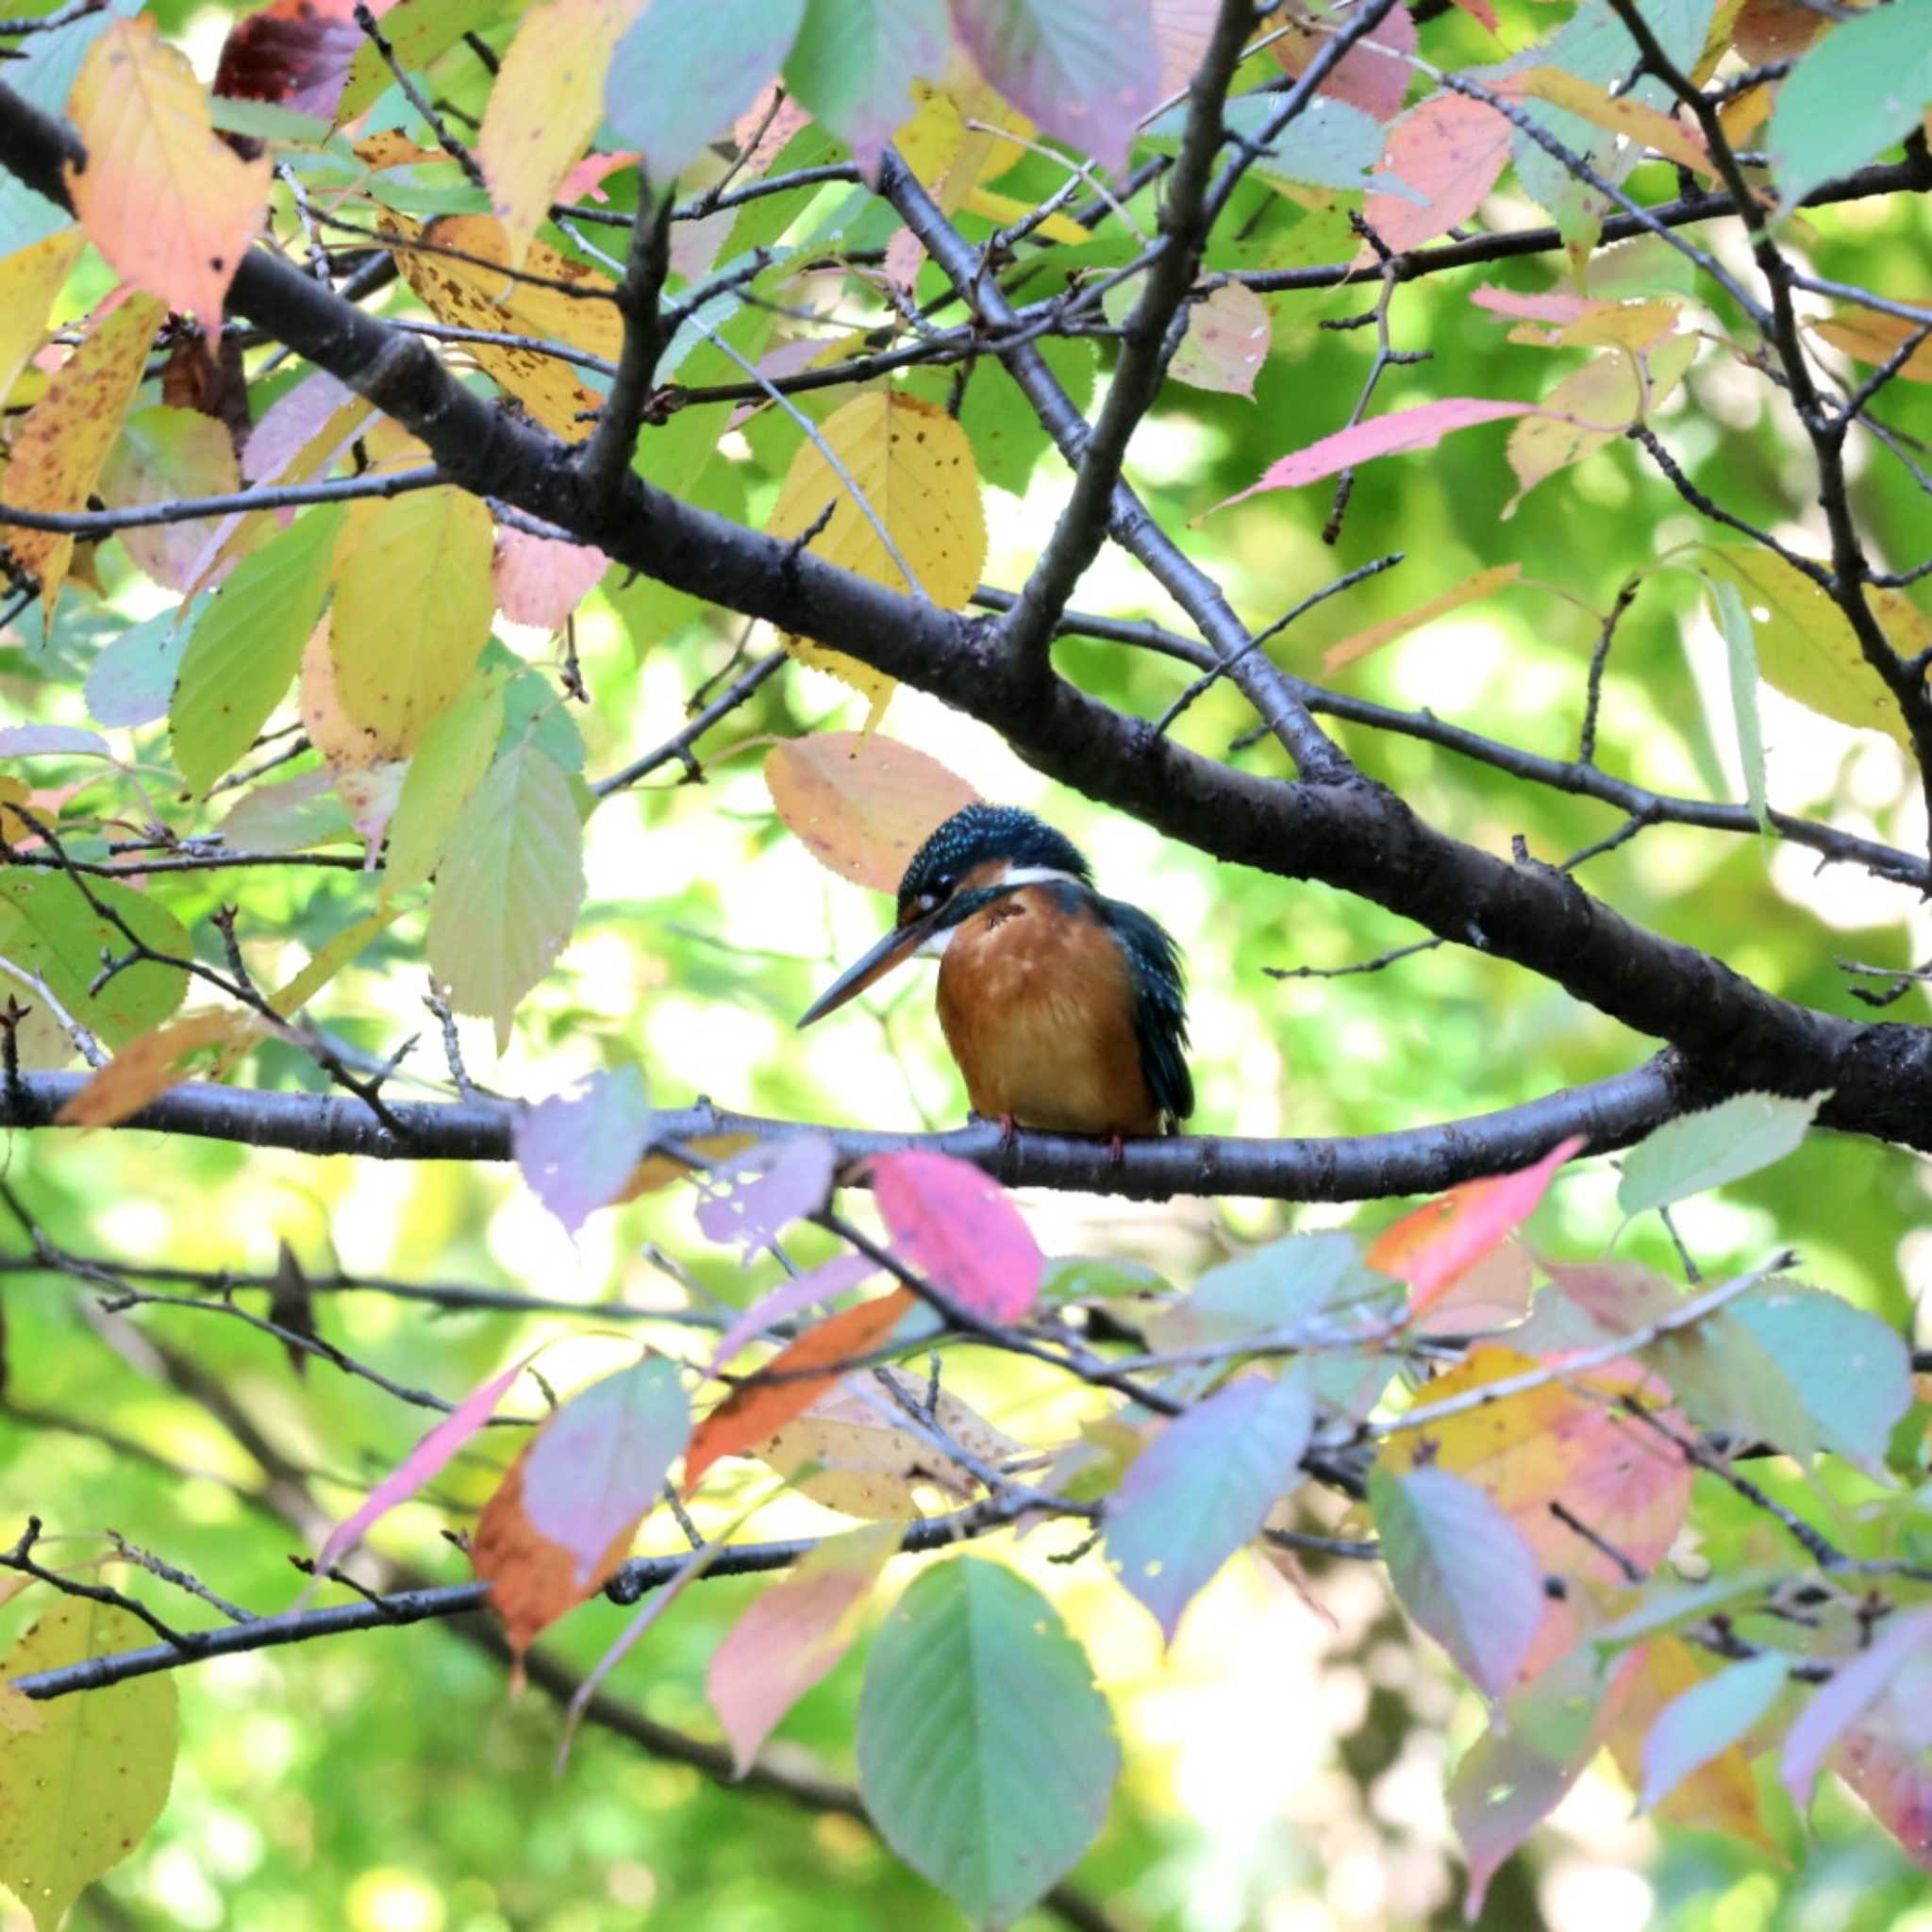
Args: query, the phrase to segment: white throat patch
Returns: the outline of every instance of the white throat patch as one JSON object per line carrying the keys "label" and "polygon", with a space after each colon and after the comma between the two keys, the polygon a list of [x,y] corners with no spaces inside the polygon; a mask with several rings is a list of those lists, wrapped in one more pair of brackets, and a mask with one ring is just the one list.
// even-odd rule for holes
{"label": "white throat patch", "polygon": [[1011,868],[999,882],[1005,887],[1013,887],[1036,883],[1062,882],[1078,886],[1084,883],[1075,875],[1065,871],[1042,867],[1031,866]]}

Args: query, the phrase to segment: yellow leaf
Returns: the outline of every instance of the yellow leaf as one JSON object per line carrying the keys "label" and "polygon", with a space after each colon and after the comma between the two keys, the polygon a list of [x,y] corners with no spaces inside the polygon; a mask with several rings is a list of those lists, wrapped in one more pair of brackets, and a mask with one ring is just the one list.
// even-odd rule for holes
{"label": "yellow leaf", "polygon": [[18,375],[40,345],[51,305],[79,256],[85,240],[78,227],[69,227],[0,258],[0,401],[8,395]]}
{"label": "yellow leaf", "polygon": [[[1642,1789],[1642,1744],[1665,1707],[1709,1675],[1680,1639],[1664,1633],[1644,1647],[1641,1662],[1624,1675],[1605,1741],[1632,1790]],[[1749,1842],[1774,1857],[1783,1857],[1781,1848],[1766,1827],[1760,1813],[1756,1784],[1744,1747],[1736,1743],[1690,1773],[1667,1794],[1655,1815],[1686,1827],[1721,1832],[1729,1840]]]}
{"label": "yellow leaf", "polygon": [[1676,387],[1698,350],[1697,337],[1670,335],[1639,357],[1620,351],[1601,356],[1565,377],[1545,398],[1541,408],[1550,413],[1525,417],[1513,425],[1507,446],[1508,459],[1520,486],[1502,514],[1509,519],[1529,491],[1555,473],[1582,460],[1620,439],[1624,425],[1654,411]]}
{"label": "yellow leaf", "polygon": [[487,106],[475,149],[507,239],[508,261],[520,266],[528,244],[546,217],[559,183],[586,149],[604,113],[603,81],[615,43],[638,10],[638,0],[550,0],[526,13],[506,56]]}
{"label": "yellow leaf", "polygon": [[[860,395],[826,418],[820,434],[894,544],[916,581],[915,591],[948,609],[965,606],[978,582],[986,556],[986,534],[977,474],[970,442],[958,424],[934,404],[889,390]],[[806,442],[795,455],[766,528],[778,539],[802,535],[830,504],[830,520],[811,543],[812,555],[900,591],[908,589],[905,575],[865,512],[815,442]],[[790,636],[786,646],[804,662],[840,676],[867,698],[871,708],[866,729],[874,728],[893,690],[893,680],[847,656]]]}
{"label": "yellow leaf", "polygon": [[[53,1932],[82,1889],[126,1857],[158,1820],[167,1801],[178,1742],[178,1695],[172,1676],[161,1673],[45,1703],[40,1730],[10,1735],[0,1752],[0,1879],[25,1906],[39,1932]],[[154,1634],[125,1608],[67,1597],[42,1617],[0,1662],[0,1676],[14,1678],[150,1644]]]}
{"label": "yellow leaf", "polygon": [[213,1045],[242,1051],[260,1031],[260,1022],[246,1012],[212,1011],[193,1014],[150,1030],[126,1044],[63,1105],[56,1118],[58,1124],[82,1127],[112,1125],[132,1115],[189,1074],[183,1063],[192,1053]]}
{"label": "yellow leaf", "polygon": [[[967,195],[963,204],[965,211],[984,217],[1005,226],[1016,224],[1036,211],[1037,205],[981,187],[976,187]],[[1057,212],[1048,215],[1034,231],[1045,239],[1076,245],[1091,239],[1090,230],[1068,216]]]}
{"label": "yellow leaf", "polygon": [[401,906],[383,907],[340,932],[314,954],[307,966],[270,998],[269,1004],[285,1018],[291,1017],[400,915]]}
{"label": "yellow leaf", "polygon": [[1357,634],[1327,649],[1323,659],[1323,674],[1328,675],[1444,614],[1476,601],[1515,581],[1521,575],[1521,563],[1508,563],[1479,572],[1423,606]]}
{"label": "yellow leaf", "polygon": [[[1811,322],[1808,325],[1836,348],[1860,361],[1876,366],[1884,365],[1921,327],[1901,318],[1852,309],[1827,319]],[[1919,342],[1896,374],[1905,380],[1932,384],[1932,337]]]}
{"label": "yellow leaf", "polygon": [[[98,321],[76,351],[55,375],[43,398],[28,412],[15,439],[6,474],[8,501],[17,508],[70,513],[84,508],[115,442],[144,368],[148,347],[166,309],[151,295],[135,295]],[[73,558],[74,537],[18,528],[9,534],[13,554],[21,568],[41,578],[43,609],[51,616]]]}
{"label": "yellow leaf", "polygon": [[84,164],[66,163],[66,183],[88,236],[126,280],[216,330],[227,287],[264,214],[273,168],[267,156],[245,161],[214,133],[207,94],[184,56],[159,39],[153,20],[143,15],[109,25],[86,56],[70,96],[67,111],[88,151]]}
{"label": "yellow leaf", "polygon": [[1719,177],[1707,147],[1672,116],[1627,96],[1611,97],[1603,87],[1558,68],[1541,65],[1512,75],[1507,91],[1511,93],[1528,93],[1575,114],[1596,125],[1626,137],[1714,181]]}
{"label": "yellow leaf", "polygon": [[1555,332],[1554,345],[1569,347],[1622,347],[1635,352],[1647,350],[1675,328],[1681,312],[1679,304],[1658,300],[1595,307],[1588,313]]}
{"label": "yellow leaf", "polygon": [[[392,212],[382,219],[385,233],[431,244],[427,249],[398,247],[397,262],[414,292],[440,320],[458,326],[554,341],[615,363],[622,349],[622,320],[612,299],[615,283],[537,242],[529,244],[523,266],[525,274],[588,292],[577,295],[515,279],[506,268],[509,249],[502,225],[493,215],[442,217],[424,228]],[[535,350],[471,342],[462,350],[544,425],[566,441],[588,436],[600,398],[577,380],[571,364]],[[474,261],[432,251],[446,248]]]}
{"label": "yellow leaf", "polygon": [[336,697],[350,722],[374,734],[373,749],[380,758],[405,758],[466,681],[489,637],[494,608],[490,569],[494,541],[493,525],[482,501],[453,487],[413,492],[384,504],[340,571],[329,634]]}
{"label": "yellow leaf", "polygon": [[964,208],[977,188],[1014,166],[1024,151],[1017,142],[1001,139],[997,129],[1028,140],[1034,125],[967,68],[961,56],[958,69],[944,87],[915,79],[909,92],[921,106],[895,136],[895,144],[911,172],[931,192],[943,212],[951,214]]}
{"label": "yellow leaf", "polygon": [[[1909,752],[1911,740],[1890,691],[1866,659],[1848,619],[1825,591],[1776,555],[1752,542],[1703,546],[1702,567],[1735,582],[1754,621],[1759,671],[1767,682],[1803,706],[1847,724],[1881,731]],[[1888,602],[1874,591],[1867,593],[1875,612],[1893,637],[1916,650],[1918,638],[1897,607],[1904,599]]]}

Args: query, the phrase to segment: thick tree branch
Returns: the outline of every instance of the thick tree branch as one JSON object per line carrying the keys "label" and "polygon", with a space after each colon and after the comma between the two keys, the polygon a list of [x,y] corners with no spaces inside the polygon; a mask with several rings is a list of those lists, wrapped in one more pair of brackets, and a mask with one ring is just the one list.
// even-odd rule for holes
{"label": "thick tree branch", "polygon": [[[1390,791],[1358,778],[1262,654],[1252,654],[1232,675],[1301,752],[1303,772],[1332,782],[1292,785],[1231,770],[1189,751],[1060,681],[1018,688],[987,634],[991,626],[936,609],[670,496],[627,474],[615,510],[587,504],[564,445],[516,422],[450,376],[427,345],[363,314],[287,263],[258,250],[238,270],[230,302],[421,436],[441,467],[467,488],[500,498],[693,595],[820,637],[996,727],[1034,767],[1222,859],[1351,891],[1456,941],[1473,943],[1542,974],[1611,1017],[1724,1071],[1726,1081],[1790,1091],[1834,1090],[1831,1123],[1922,1147],[1932,1143],[1932,1036],[1918,1028],[1857,1024],[1776,998],[1707,955],[1635,926],[1546,864],[1505,861],[1433,830]],[[1128,498],[1112,533],[1171,585],[1220,651],[1232,657],[1249,639],[1219,592]],[[0,159],[39,191],[61,200],[60,160],[77,150],[72,135],[0,88]],[[908,173],[889,158],[884,168],[894,196],[950,273],[973,286],[963,244]],[[1056,384],[1032,398],[1057,412],[1066,400]],[[1080,425],[1058,412],[1052,426],[1072,440]]]}
{"label": "thick tree branch", "polygon": [[[771,1141],[804,1132],[826,1134],[844,1162],[911,1149],[941,1152],[971,1161],[1010,1186],[1039,1186],[1152,1199],[1184,1195],[1237,1195],[1289,1200],[1351,1200],[1435,1191],[1461,1181],[1528,1165],[1571,1134],[1583,1134],[1597,1151],[1623,1145],[1715,1093],[1668,1054],[1628,1073],[1486,1115],[1378,1135],[1301,1140],[1195,1137],[1129,1141],[1117,1160],[1106,1141],[1022,1130],[1008,1142],[990,1122],[938,1134],[881,1132],[774,1120],[701,1106],[657,1114],[645,1148],[726,1133]],[[391,1133],[356,1100],[323,1094],[263,1091],[188,1083],[177,1087],[120,1124],[117,1130],[163,1132],[313,1154],[399,1159],[510,1160],[517,1108],[508,1103],[390,1101],[404,1133]],[[27,1073],[10,1093],[0,1088],[0,1127],[47,1128],[86,1075]]]}

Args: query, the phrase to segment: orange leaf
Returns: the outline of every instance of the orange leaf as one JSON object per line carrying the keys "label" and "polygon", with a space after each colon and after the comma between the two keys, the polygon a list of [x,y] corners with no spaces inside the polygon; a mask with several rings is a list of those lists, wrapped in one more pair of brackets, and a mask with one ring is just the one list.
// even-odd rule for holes
{"label": "orange leaf", "polygon": [[112,1125],[124,1121],[188,1075],[183,1061],[194,1051],[210,1046],[242,1046],[260,1031],[259,1022],[247,1013],[208,1010],[149,1030],[125,1045],[63,1105],[56,1118],[58,1124],[81,1127]]}
{"label": "orange leaf", "polygon": [[1530,1169],[1468,1183],[1408,1215],[1383,1232],[1365,1256],[1369,1267],[1410,1284],[1410,1316],[1421,1315],[1472,1265],[1485,1256],[1534,1210],[1556,1170],[1585,1145],[1583,1136],[1568,1137]]}
{"label": "orange leaf", "polygon": [[1325,675],[1457,608],[1480,599],[1518,579],[1523,565],[1509,562],[1479,572],[1421,607],[1362,631],[1330,647],[1324,655],[1322,668]]}
{"label": "orange leaf", "polygon": [[89,237],[125,278],[182,312],[192,312],[210,333],[219,326],[225,292],[265,211],[272,169],[267,156],[245,161],[213,130],[208,96],[183,54],[159,40],[154,22],[144,15],[110,24],[88,53],[68,101],[69,114],[88,151],[84,163],[65,165],[66,183]]}
{"label": "orange leaf", "polygon": [[[1812,322],[1809,327],[1846,355],[1870,365],[1882,366],[1919,331],[1919,325],[1898,317],[1849,309],[1825,320]],[[1903,379],[1932,384],[1932,340],[1918,342],[1897,372]]]}
{"label": "orange leaf", "polygon": [[[150,295],[136,295],[100,318],[75,353],[54,374],[45,395],[29,410],[14,441],[6,472],[8,500],[16,508],[69,513],[83,508],[113,446],[143,371],[149,345],[166,309]],[[43,608],[51,616],[73,558],[74,536],[17,528],[8,535],[19,566],[41,579]]]}
{"label": "orange leaf", "polygon": [[763,772],[780,818],[828,869],[848,879],[881,891],[894,891],[913,854],[938,825],[978,797],[970,786],[934,759],[906,744],[873,734],[822,733],[777,744],[767,756]]}
{"label": "orange leaf", "polygon": [[759,1374],[743,1382],[696,1427],[685,1457],[686,1492],[693,1491],[708,1468],[722,1457],[738,1454],[764,1441],[809,1407],[853,1361],[881,1344],[915,1302],[912,1291],[903,1289],[832,1315],[781,1351]]}

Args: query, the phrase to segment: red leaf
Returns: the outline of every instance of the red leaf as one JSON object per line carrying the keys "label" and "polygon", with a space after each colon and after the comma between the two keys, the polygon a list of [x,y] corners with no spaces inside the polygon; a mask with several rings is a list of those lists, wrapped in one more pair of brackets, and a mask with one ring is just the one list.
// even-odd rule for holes
{"label": "red leaf", "polygon": [[875,1199],[904,1259],[974,1313],[997,1322],[1018,1321],[1033,1307],[1045,1263],[1030,1232],[1000,1185],[969,1163],[941,1154],[908,1153],[878,1157],[870,1164]]}
{"label": "red leaf", "polygon": [[1605,305],[1583,297],[1559,292],[1524,293],[1485,283],[1471,293],[1470,300],[1487,310],[1514,318],[1566,325]]}
{"label": "red leaf", "polygon": [[1534,1166],[1515,1174],[1464,1184],[1399,1221],[1377,1239],[1365,1257],[1370,1267],[1410,1284],[1412,1317],[1424,1313],[1468,1269],[1492,1250],[1535,1209],[1556,1170],[1585,1145],[1583,1136],[1565,1139]]}
{"label": "red leaf", "polygon": [[882,1343],[916,1301],[910,1291],[901,1290],[831,1316],[774,1357],[759,1376],[749,1378],[696,1426],[685,1457],[685,1488],[691,1493],[715,1461],[760,1443],[808,1408],[852,1363]]}
{"label": "red leaf", "polygon": [[[272,102],[325,119],[333,119],[355,55],[362,43],[362,34],[354,18],[354,0],[274,0],[272,4],[242,18],[231,28],[221,52],[212,92],[219,96]],[[371,10],[379,15],[386,8],[376,3]]]}

